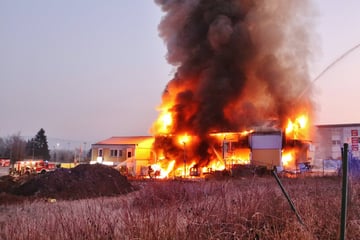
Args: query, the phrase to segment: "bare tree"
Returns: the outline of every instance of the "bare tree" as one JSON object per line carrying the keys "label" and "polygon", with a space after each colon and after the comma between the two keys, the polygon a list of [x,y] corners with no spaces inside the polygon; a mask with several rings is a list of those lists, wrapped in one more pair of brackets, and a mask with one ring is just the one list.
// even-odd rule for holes
{"label": "bare tree", "polygon": [[5,140],[2,138],[0,138],[0,158],[8,158],[8,156],[6,154],[7,150],[7,146],[5,144]]}
{"label": "bare tree", "polygon": [[0,150],[1,148],[1,152],[0,154],[4,157],[9,158],[12,164],[19,160],[23,160],[25,156],[25,152],[26,142],[20,135],[20,133],[18,133],[1,140],[0,143],[1,145]]}

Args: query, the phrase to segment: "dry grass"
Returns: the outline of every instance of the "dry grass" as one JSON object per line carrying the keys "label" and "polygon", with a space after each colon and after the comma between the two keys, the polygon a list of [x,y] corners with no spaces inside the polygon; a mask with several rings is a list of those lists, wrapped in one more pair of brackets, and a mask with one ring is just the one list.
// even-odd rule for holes
{"label": "dry grass", "polygon": [[[282,239],[338,239],[340,222],[341,182],[339,177],[282,179],[284,185],[307,226],[300,225],[275,180],[271,177],[255,178],[190,182],[169,181],[161,182],[137,182],[141,190],[124,196],[73,201],[59,201],[55,203],[41,202],[30,202],[14,205],[0,205],[0,239],[156,239]],[[350,181],[351,190],[349,196],[347,239],[360,239],[360,184],[355,181]]]}

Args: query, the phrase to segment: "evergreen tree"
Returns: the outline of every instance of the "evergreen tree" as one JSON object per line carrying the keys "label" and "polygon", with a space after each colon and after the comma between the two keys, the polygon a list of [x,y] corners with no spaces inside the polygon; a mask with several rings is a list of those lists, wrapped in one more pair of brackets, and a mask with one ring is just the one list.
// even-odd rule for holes
{"label": "evergreen tree", "polygon": [[26,150],[28,155],[28,156],[32,156],[33,158],[38,159],[48,160],[50,159],[50,155],[48,145],[47,138],[45,134],[45,132],[43,128],[41,128],[36,135],[35,138],[33,138],[27,142]]}

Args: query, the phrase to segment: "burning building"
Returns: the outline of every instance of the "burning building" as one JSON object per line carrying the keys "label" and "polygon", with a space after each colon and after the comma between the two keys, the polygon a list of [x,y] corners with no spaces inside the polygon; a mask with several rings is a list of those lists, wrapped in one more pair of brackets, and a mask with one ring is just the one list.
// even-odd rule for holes
{"label": "burning building", "polygon": [[[313,114],[313,104],[308,67],[311,50],[310,37],[312,13],[309,1],[267,0],[186,0],[182,1],[166,0],[154,0],[165,13],[159,27],[159,32],[167,48],[167,61],[176,68],[176,72],[165,88],[159,108],[159,117],[153,124],[152,133],[155,137],[154,148],[158,157],[157,162],[168,173],[188,175],[192,167],[199,169],[224,169],[229,162],[248,162],[250,157],[248,136],[249,132],[282,131],[288,140],[309,139],[309,127]],[[281,145],[282,154],[289,148]]]}

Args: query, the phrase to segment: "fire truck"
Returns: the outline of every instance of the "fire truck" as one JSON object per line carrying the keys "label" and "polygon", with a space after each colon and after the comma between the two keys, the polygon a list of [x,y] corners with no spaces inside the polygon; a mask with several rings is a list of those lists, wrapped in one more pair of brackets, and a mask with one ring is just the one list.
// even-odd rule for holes
{"label": "fire truck", "polygon": [[0,159],[0,167],[9,167],[10,165],[10,159]]}
{"label": "fire truck", "polygon": [[14,166],[11,172],[11,174],[16,174],[20,175],[29,174],[43,174],[50,171],[54,171],[56,168],[56,164],[54,163],[42,160],[26,160],[22,161],[19,161],[15,162]]}

